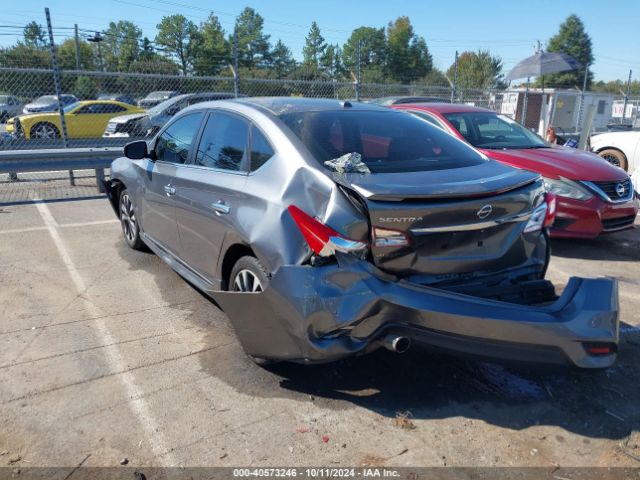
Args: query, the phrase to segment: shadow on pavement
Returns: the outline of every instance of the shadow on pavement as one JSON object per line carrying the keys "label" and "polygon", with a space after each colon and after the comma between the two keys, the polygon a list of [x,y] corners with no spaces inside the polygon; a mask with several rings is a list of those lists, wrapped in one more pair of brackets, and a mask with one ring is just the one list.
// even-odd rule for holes
{"label": "shadow on pavement", "polygon": [[[640,334],[633,330],[622,339],[618,361],[615,366],[604,371],[578,371],[563,367],[548,367],[544,369],[500,364],[437,354],[415,346],[403,355],[383,350],[329,364],[308,366],[288,363],[275,364],[265,368],[255,365],[243,352],[233,333],[232,326],[213,301],[201,294],[202,301],[174,307],[188,310],[188,318],[204,332],[202,341],[205,345],[218,346],[222,337],[231,339],[226,346],[213,348],[198,354],[202,371],[226,383],[240,393],[263,399],[287,398],[303,402],[312,402],[320,408],[334,410],[364,408],[391,419],[399,415],[411,420],[462,417],[475,419],[509,429],[519,430],[538,425],[554,425],[586,437],[621,439],[640,428],[640,411],[637,407],[640,376],[637,366],[640,362]],[[188,284],[153,255],[130,251],[119,238],[116,250],[131,266],[131,270],[144,269],[153,275],[158,289],[169,303],[176,289]]]}
{"label": "shadow on pavement", "polygon": [[635,228],[619,232],[611,233],[602,235],[594,239],[585,240],[575,239],[553,239],[551,244],[553,255],[568,258],[595,260],[630,261],[635,261],[640,260],[640,225],[636,223]]}

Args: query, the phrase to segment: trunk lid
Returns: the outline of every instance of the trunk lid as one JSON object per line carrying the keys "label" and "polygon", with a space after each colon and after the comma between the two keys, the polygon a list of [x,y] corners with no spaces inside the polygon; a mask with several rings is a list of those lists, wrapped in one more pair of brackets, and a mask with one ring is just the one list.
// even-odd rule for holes
{"label": "trunk lid", "polygon": [[540,233],[522,234],[533,207],[542,202],[542,181],[537,174],[511,168],[490,160],[478,166],[446,170],[400,173],[353,174],[333,175],[336,182],[357,192],[367,206],[373,238],[380,229],[400,231],[409,239],[409,246],[379,245],[372,241],[372,253],[374,262],[378,267],[402,277],[430,277],[428,281],[433,281],[433,276],[446,281],[448,276],[466,273],[489,273],[525,264],[538,243]]}

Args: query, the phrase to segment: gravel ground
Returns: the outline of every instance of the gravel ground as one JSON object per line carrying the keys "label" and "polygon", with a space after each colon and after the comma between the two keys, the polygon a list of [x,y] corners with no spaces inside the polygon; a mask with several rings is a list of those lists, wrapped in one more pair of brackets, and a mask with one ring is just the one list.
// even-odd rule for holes
{"label": "gravel ground", "polygon": [[241,350],[225,314],[150,253],[132,252],[121,239],[120,228],[104,198],[63,202],[0,206],[0,386],[0,464],[15,467],[44,466],[116,466],[126,457],[130,466],[276,466],[299,465],[356,466],[640,466],[639,404],[640,382],[640,228],[588,242],[554,242],[549,277],[560,286],[572,275],[617,277],[620,281],[622,330],[619,360],[613,368],[596,372],[579,372],[558,367],[542,370],[440,356],[415,347],[402,356],[383,351],[325,366],[276,365],[266,370],[253,364]]}

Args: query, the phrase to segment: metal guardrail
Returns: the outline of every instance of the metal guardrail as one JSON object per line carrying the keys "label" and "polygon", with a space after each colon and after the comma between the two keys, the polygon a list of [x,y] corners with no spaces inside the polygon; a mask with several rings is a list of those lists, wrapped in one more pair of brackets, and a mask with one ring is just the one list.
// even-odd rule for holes
{"label": "metal guardrail", "polygon": [[0,151],[0,173],[10,173],[48,171],[69,171],[70,183],[74,184],[73,170],[94,169],[96,173],[96,179],[98,190],[103,192],[102,180],[104,180],[104,169],[109,168],[112,161],[123,155],[123,147],[105,147],[103,148],[61,148],[53,149]]}

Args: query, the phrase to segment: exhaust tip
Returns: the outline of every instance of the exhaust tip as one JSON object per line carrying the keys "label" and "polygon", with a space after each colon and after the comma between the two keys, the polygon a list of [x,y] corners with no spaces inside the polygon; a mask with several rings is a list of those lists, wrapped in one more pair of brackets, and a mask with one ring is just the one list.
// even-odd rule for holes
{"label": "exhaust tip", "polygon": [[411,340],[407,337],[392,335],[386,336],[383,343],[386,348],[397,353],[404,353],[410,348],[411,344]]}

